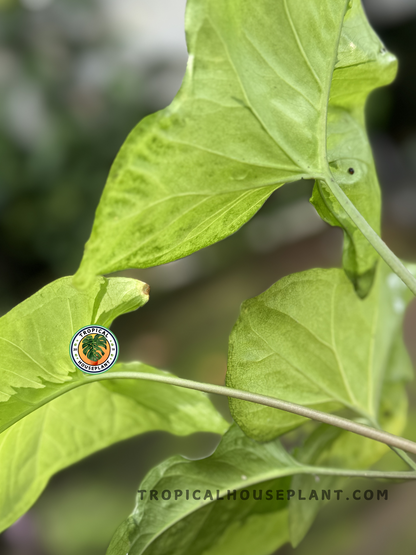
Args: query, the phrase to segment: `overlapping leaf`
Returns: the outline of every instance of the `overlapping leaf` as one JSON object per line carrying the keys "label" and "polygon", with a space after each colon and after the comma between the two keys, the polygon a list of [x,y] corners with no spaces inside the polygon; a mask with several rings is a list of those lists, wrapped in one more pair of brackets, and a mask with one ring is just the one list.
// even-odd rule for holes
{"label": "overlapping leaf", "polygon": [[[0,531],[6,528],[29,509],[45,487],[50,477],[60,470],[111,444],[144,432],[160,430],[179,435],[186,435],[200,431],[223,433],[228,426],[206,396],[197,392],[173,387],[162,384],[137,380],[114,380],[87,384],[54,400],[25,417],[0,435]],[[130,371],[162,374],[162,372],[137,363],[117,364],[111,372]]]}
{"label": "overlapping leaf", "polygon": [[[76,280],[77,285],[85,286],[94,274],[106,273],[130,267],[145,267],[165,263],[187,255],[232,234],[254,214],[273,191],[285,183],[304,178],[330,179],[328,164],[356,205],[377,229],[379,224],[379,194],[370,150],[363,126],[363,104],[368,91],[392,80],[395,68],[395,57],[381,51],[382,45],[370,30],[357,0],[281,0],[230,0],[188,0],[186,20],[189,61],[181,91],[169,107],[143,120],[130,135],[115,161],[97,211],[93,229]],[[333,223],[335,217],[347,230],[347,247],[344,259],[348,273],[364,294],[368,288],[375,259],[364,238],[350,224],[324,187],[322,180],[322,200],[314,196],[314,202],[323,218]],[[328,99],[330,90],[328,155],[326,151]],[[354,177],[346,173],[345,164],[352,164],[356,170]],[[362,272],[370,278],[358,283]],[[350,79],[357,94],[351,92]]]}
{"label": "overlapping leaf", "polygon": [[[205,395],[195,391],[179,389],[163,384],[129,380],[109,380],[103,385],[93,382],[101,376],[86,376],[73,366],[68,351],[72,336],[81,327],[91,324],[109,326],[115,317],[143,305],[148,300],[148,286],[136,280],[120,278],[97,278],[87,292],[80,292],[71,285],[72,280],[69,276],[52,283],[19,305],[0,319],[0,341],[2,354],[0,364],[0,526],[0,531],[11,524],[33,504],[52,475],[61,469],[116,441],[150,430],[164,430],[181,436],[199,431],[222,433],[229,427]],[[138,363],[126,365],[117,364],[112,371],[115,376],[121,371],[164,373]]]}
{"label": "overlapping leaf", "polygon": [[[329,97],[327,121],[327,158],[332,174],[349,198],[376,232],[380,234],[381,196],[373,159],[365,128],[364,106],[368,94],[377,87],[385,85],[394,79],[397,69],[397,61],[385,48],[366,20],[360,1],[354,0],[351,4],[345,16]],[[377,257],[376,252],[349,218],[330,191],[327,181],[317,180],[311,200],[321,217],[332,225],[344,228],[344,245],[343,266],[361,296],[367,296],[372,283]]]}
{"label": "overlapping leaf", "polygon": [[[334,475],[321,475],[313,470],[315,466],[339,468],[366,469],[374,464],[389,448],[385,445],[327,425],[320,425],[299,449],[295,449],[294,458],[290,457],[279,442],[258,444],[247,438],[235,425],[226,433],[212,457],[198,461],[192,461],[179,457],[173,457],[152,470],[140,485],[135,508],[132,515],[117,529],[106,555],[158,555],[163,553],[201,555],[233,555],[270,554],[290,539],[294,546],[298,545],[312,523],[323,503],[321,491],[341,487],[344,479]],[[405,351],[394,349],[395,355],[391,357],[386,372],[386,378],[379,410],[379,422],[384,430],[400,435],[406,422],[407,404],[403,381],[409,379],[409,360]],[[287,490],[301,491],[303,497],[317,491],[318,499],[308,503],[299,500],[296,495],[288,502]],[[157,500],[150,498],[150,490],[157,492]],[[194,498],[194,491],[200,500]]]}
{"label": "overlapping leaf", "polygon": [[[377,419],[381,393],[387,367],[391,359],[402,356],[404,347],[400,335],[405,308],[412,295],[397,276],[381,263],[370,295],[365,299],[360,299],[343,272],[337,269],[314,269],[285,277],[259,296],[243,303],[240,316],[230,337],[227,386],[261,393],[327,411],[343,408],[349,408],[374,423]],[[235,420],[249,436],[262,441],[269,440],[304,422],[305,418],[230,398],[230,409]]]}
{"label": "overlapping leaf", "polygon": [[[340,467],[354,469],[366,469],[374,465],[389,449],[387,445],[326,425],[320,425],[306,440],[303,446],[295,452],[295,456],[301,463],[321,466]],[[408,406],[406,393],[402,382],[393,381],[389,378],[385,383],[379,414],[379,421],[383,430],[399,435],[403,432],[406,423]],[[291,542],[294,548],[301,542],[325,501],[320,494],[318,499],[310,503],[305,503],[295,497],[291,502],[289,508],[289,528]],[[320,476],[318,481],[311,475],[304,474],[292,476],[291,489],[296,491],[300,490],[306,493],[315,489],[324,490],[334,490],[341,487],[347,478],[332,476]],[[393,366],[389,366],[389,373],[393,370]],[[403,375],[403,380],[409,377]]]}
{"label": "overlapping leaf", "polygon": [[[268,555],[288,540],[287,499],[276,500],[276,489],[286,490],[289,486],[288,475],[305,471],[304,467],[292,458],[278,442],[260,445],[246,437],[237,426],[233,426],[224,436],[213,455],[205,459],[193,461],[178,456],[173,457],[151,470],[140,486],[135,509],[132,515],[117,529],[106,555],[159,555],[167,553],[171,555],[232,555]],[[150,500],[150,490],[158,491],[158,500]],[[162,494],[165,490],[172,492],[170,500],[163,500]],[[255,500],[254,496],[259,497],[259,489],[263,489],[262,500]],[[175,498],[175,491],[182,490],[184,495]],[[266,500],[267,489],[271,492],[272,499]],[[249,496],[245,500],[240,497],[241,490],[245,490],[243,497]],[[236,489],[235,501],[232,493]],[[187,500],[186,490],[190,492]],[[232,492],[227,500],[228,491]],[[216,500],[223,496],[225,500]]]}
{"label": "overlapping leaf", "polygon": [[[295,450],[294,457],[290,456],[278,440],[261,444],[249,439],[235,424],[224,436],[213,455],[205,459],[192,461],[176,455],[151,470],[140,485],[135,507],[129,518],[118,527],[106,555],[161,555],[165,553],[176,555],[269,555],[290,539],[295,546],[299,543],[312,523],[322,504],[321,490],[335,487],[342,480],[335,474],[337,468],[366,469],[375,463],[388,450],[388,446],[327,425],[319,426],[300,449]],[[406,420],[407,404],[402,383],[390,384],[383,394],[381,421],[384,428],[392,433],[401,433]],[[298,500],[298,490],[304,497],[319,489],[319,500],[308,503]],[[325,467],[329,474],[321,476],[317,467]],[[288,490],[296,494],[289,501]]]}

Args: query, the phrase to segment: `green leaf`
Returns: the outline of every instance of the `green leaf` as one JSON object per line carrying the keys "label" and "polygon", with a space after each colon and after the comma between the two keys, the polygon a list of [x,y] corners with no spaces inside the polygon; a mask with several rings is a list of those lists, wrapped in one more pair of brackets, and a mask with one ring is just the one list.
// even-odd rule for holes
{"label": "green leaf", "polygon": [[[230,336],[228,368],[226,382],[229,387],[265,394],[329,412],[345,407],[373,422],[377,420],[382,387],[389,362],[397,356],[397,346],[405,308],[412,296],[399,278],[380,262],[373,289],[366,299],[360,299],[343,272],[337,269],[315,269],[291,275],[280,280],[264,293],[243,303],[240,316]],[[230,398],[230,408],[234,419],[249,436],[265,442],[305,422],[303,417]]]}
{"label": "green leaf", "polygon": [[[151,470],[140,485],[133,514],[116,530],[106,555],[154,555],[164,553],[171,555],[238,555],[268,555],[288,540],[287,509],[287,499],[276,500],[276,489],[286,490],[289,486],[288,476],[305,470],[284,449],[278,441],[261,445],[246,437],[237,426],[232,426],[222,439],[215,452],[208,458],[196,461],[192,461],[179,456],[172,457]],[[172,490],[171,500],[163,500],[161,496],[164,490]],[[254,500],[252,491],[257,489],[257,496],[263,489],[262,500]],[[158,500],[150,500],[150,490],[158,491]],[[247,500],[240,500],[241,490],[246,490],[249,496]],[[193,499],[193,492],[201,491],[201,500]],[[271,490],[273,500],[266,500],[266,490]],[[183,490],[183,495],[175,498],[174,490]],[[235,501],[232,495],[233,489],[237,492]],[[216,500],[223,495],[225,500]],[[187,500],[186,490],[190,492]],[[227,500],[228,489],[231,493]]]}
{"label": "green leaf", "polygon": [[[397,61],[384,47],[366,19],[360,1],[352,1],[344,20],[332,82],[328,106],[327,127],[327,159],[333,176],[349,198],[376,232],[380,234],[381,196],[370,145],[367,136],[365,128],[364,106],[368,95],[373,89],[387,84],[393,80],[397,71]],[[311,200],[321,217],[330,224],[344,228],[344,242],[343,265],[348,276],[353,282],[359,295],[365,298],[372,284],[378,255],[371,245],[349,218],[331,192],[326,181],[318,180],[315,185]]]}
{"label": "green leaf", "polygon": [[[319,425],[300,448],[296,448],[293,455],[289,455],[278,440],[261,444],[250,439],[234,424],[224,436],[213,454],[204,460],[192,461],[176,455],[152,469],[140,485],[133,513],[117,528],[106,555],[158,555],[162,553],[173,555],[268,555],[288,541],[288,529],[292,544],[297,546],[306,533],[323,503],[319,500],[301,501],[296,495],[288,501],[288,490],[299,491],[308,499],[313,490],[333,489],[342,485],[345,479],[335,475],[338,469],[368,469],[388,450],[388,446],[328,425]],[[405,425],[407,412],[407,400],[403,384],[390,381],[385,383],[380,409],[380,422],[383,428],[391,433],[401,433]],[[197,492],[201,499],[194,499],[193,492]],[[326,468],[326,475],[322,474],[322,467]]]}
{"label": "green leaf", "polygon": [[[206,396],[198,392],[142,380],[116,380],[101,383],[93,382],[59,397],[22,419],[0,435],[0,458],[1,462],[0,485],[0,532],[8,527],[31,507],[46,486],[49,478],[62,469],[111,444],[142,433],[154,430],[166,431],[181,436],[202,431],[222,434],[228,426]],[[116,364],[111,373],[129,371],[171,375],[138,363]]]}
{"label": "green leaf", "polygon": [[[140,415],[139,407],[143,421],[150,425],[161,426],[155,429],[169,431],[177,435],[188,435],[198,431],[223,434],[230,426],[215,408],[206,394],[193,390],[167,384],[136,379],[104,380],[100,385],[109,391],[131,398],[141,406],[135,408],[136,414]],[[139,362],[117,364],[106,376],[113,375],[117,378],[117,372],[149,373],[167,376],[174,376],[171,373],[148,366]]]}
{"label": "green leaf", "polygon": [[[54,473],[95,451],[122,439],[150,430],[165,430],[178,435],[184,435],[199,431],[222,433],[228,426],[205,395],[198,392],[170,387],[166,385],[135,380],[106,381],[105,386],[94,382],[101,376],[87,376],[74,367],[68,351],[73,334],[82,327],[91,324],[109,326],[115,317],[143,305],[148,299],[148,285],[136,280],[121,278],[97,278],[88,291],[79,291],[72,286],[72,278],[68,277],[53,282],[0,318],[0,342],[2,355],[0,363],[0,530],[10,525],[32,505]],[[139,372],[164,373],[138,363],[127,365],[115,365],[112,374],[127,370]]]}
{"label": "green leaf", "polygon": [[0,362],[0,432],[21,418],[55,397],[88,381],[88,377],[74,366],[69,356],[68,349],[72,337],[81,327],[95,324],[109,327],[117,316],[135,310],[146,303],[148,299],[148,285],[140,281],[124,278],[96,278],[87,291],[79,291],[73,286],[71,277],[65,277],[51,283],[13,309],[0,319],[0,344],[2,355]]}
{"label": "green leaf", "polygon": [[[233,233],[254,215],[271,193],[284,184],[304,178],[318,178],[323,185],[333,179],[329,167],[347,193],[377,229],[379,220],[378,188],[370,150],[363,126],[363,104],[369,91],[392,80],[396,65],[394,56],[381,51],[382,44],[369,29],[358,0],[280,0],[259,0],[254,3],[247,0],[188,0],[186,24],[189,59],[186,74],[180,91],[169,107],[144,119],[129,136],[115,161],[96,213],[93,229],[75,280],[78,286],[86,287],[92,275],[111,272],[129,267],[147,267],[176,260],[222,239]],[[348,273],[363,294],[371,280],[359,277],[373,272],[375,256],[359,233],[352,227],[328,192],[324,190],[321,203],[314,195],[314,202],[321,216],[333,224],[336,218],[347,230],[345,263]],[[354,177],[343,172],[346,161],[357,169]],[[348,46],[350,34],[356,40],[355,47]],[[329,151],[327,156],[327,114]],[[362,38],[356,39],[356,27]],[[369,195],[376,196],[370,204]]]}
{"label": "green leaf", "polygon": [[[376,463],[390,449],[387,445],[326,425],[320,425],[306,440],[303,446],[295,452],[295,458],[304,464],[355,469],[367,469]],[[404,386],[400,383],[395,383],[389,380],[385,384],[379,412],[379,421],[383,430],[400,436],[406,426],[408,404]],[[325,501],[321,499],[306,503],[294,497],[289,506],[289,527],[292,546],[296,547],[303,539]],[[294,476],[290,488],[297,491],[309,492],[313,489],[340,489],[346,478],[331,476],[319,476],[318,481],[312,476],[303,474]]]}

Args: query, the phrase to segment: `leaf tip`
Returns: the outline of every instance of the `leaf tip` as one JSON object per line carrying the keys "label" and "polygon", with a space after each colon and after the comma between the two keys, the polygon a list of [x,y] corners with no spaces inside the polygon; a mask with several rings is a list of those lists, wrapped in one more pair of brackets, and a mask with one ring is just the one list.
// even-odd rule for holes
{"label": "leaf tip", "polygon": [[151,289],[149,284],[143,282],[142,293],[146,298],[147,296],[147,301],[149,298],[150,293],[150,289]]}

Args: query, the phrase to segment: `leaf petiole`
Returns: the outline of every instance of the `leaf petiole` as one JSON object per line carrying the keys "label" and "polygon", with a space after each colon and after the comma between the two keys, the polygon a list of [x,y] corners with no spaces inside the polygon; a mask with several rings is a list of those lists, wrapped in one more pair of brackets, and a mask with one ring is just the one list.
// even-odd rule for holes
{"label": "leaf petiole", "polygon": [[388,471],[366,470],[350,470],[328,467],[318,467],[313,466],[305,468],[311,473],[318,475],[343,476],[346,477],[356,477],[382,479],[416,479],[416,471]]}
{"label": "leaf petiole", "polygon": [[272,397],[241,390],[213,384],[203,383],[181,378],[157,375],[147,373],[121,372],[113,373],[109,372],[94,376],[91,381],[96,381],[116,379],[138,379],[154,381],[200,391],[234,398],[267,406],[289,412],[324,423],[329,424],[388,445],[416,454],[416,443],[409,440],[369,426],[338,416]]}
{"label": "leaf petiole", "polygon": [[386,263],[393,271],[406,285],[416,297],[416,279],[411,273],[403,264],[376,232],[372,228],[350,200],[333,177],[330,174],[325,180],[331,191],[345,211],[357,227]]}

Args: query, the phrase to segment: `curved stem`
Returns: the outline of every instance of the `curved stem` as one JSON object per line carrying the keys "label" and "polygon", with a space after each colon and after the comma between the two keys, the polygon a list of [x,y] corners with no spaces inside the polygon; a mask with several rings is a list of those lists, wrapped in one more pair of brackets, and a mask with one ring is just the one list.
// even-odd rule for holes
{"label": "curved stem", "polygon": [[406,285],[416,297],[416,279],[403,264],[399,259],[389,248],[386,244],[372,228],[350,200],[332,176],[328,176],[325,180],[328,186],[342,207],[357,227],[393,271]]}
{"label": "curved stem", "polygon": [[316,410],[294,403],[263,395],[218,385],[198,382],[181,378],[148,373],[122,372],[113,373],[109,372],[104,374],[95,375],[93,379],[96,381],[116,379],[139,379],[163,383],[209,393],[217,394],[263,405],[292,413],[324,423],[329,424],[397,448],[416,454],[416,443],[372,427],[352,421],[348,419],[331,414]]}

